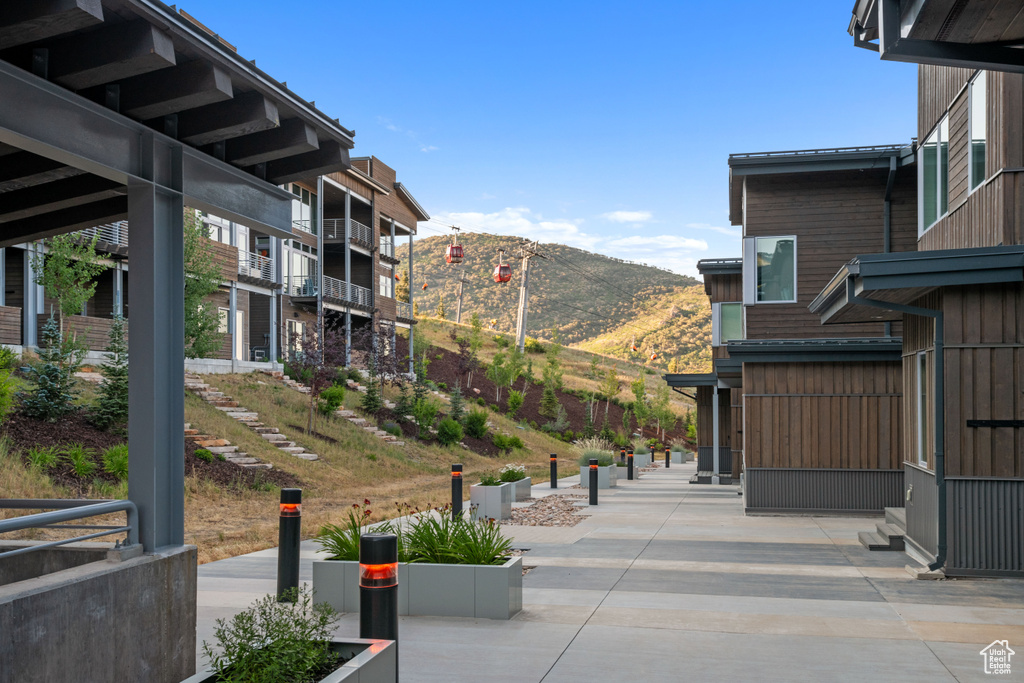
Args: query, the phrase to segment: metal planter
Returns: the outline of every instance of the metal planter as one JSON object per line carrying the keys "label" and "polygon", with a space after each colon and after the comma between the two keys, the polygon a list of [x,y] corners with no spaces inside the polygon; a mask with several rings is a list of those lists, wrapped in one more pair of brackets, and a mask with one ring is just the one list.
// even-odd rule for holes
{"label": "metal planter", "polygon": [[484,486],[477,484],[470,486],[470,502],[474,519],[478,520],[485,519],[503,520],[511,517],[511,506],[514,494],[512,483],[504,483],[498,486]]}
{"label": "metal planter", "polygon": [[[352,639],[341,641],[332,641],[330,649],[349,659],[346,663],[319,681],[319,683],[360,683],[397,681],[397,647],[395,641],[383,640]],[[212,669],[204,669],[181,683],[215,683],[219,678]]]}
{"label": "metal planter", "polygon": [[[615,464],[608,466],[598,467],[598,489],[605,489],[612,488],[617,486],[617,468]],[[584,489],[589,489],[589,466],[580,466],[580,486]]]}
{"label": "metal planter", "polygon": [[532,482],[530,477],[524,477],[526,478],[511,483],[513,490],[513,502],[520,502],[530,500],[532,496]]}

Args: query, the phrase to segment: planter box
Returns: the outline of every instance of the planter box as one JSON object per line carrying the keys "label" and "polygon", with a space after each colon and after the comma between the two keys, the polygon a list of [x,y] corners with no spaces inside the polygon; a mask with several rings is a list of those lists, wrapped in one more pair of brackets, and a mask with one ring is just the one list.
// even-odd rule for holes
{"label": "planter box", "polygon": [[[417,563],[399,565],[399,615],[452,616],[508,620],[522,609],[522,557],[513,557],[501,565],[460,565]],[[358,562],[349,561],[318,560],[313,562],[313,588],[315,602],[326,602],[340,612],[358,612],[360,605],[358,582]]]}
{"label": "planter box", "polygon": [[671,464],[683,464],[684,462],[688,462],[687,454],[683,452],[677,451],[671,451]]}
{"label": "planter box", "polygon": [[503,520],[511,517],[511,506],[514,494],[512,483],[504,483],[498,486],[482,486],[476,483],[470,487],[470,502],[474,519],[486,519]]}
{"label": "planter box", "polygon": [[[318,683],[360,683],[398,681],[397,648],[396,641],[360,639],[352,639],[344,641],[333,641],[330,646],[333,651],[349,659],[346,663],[324,678]],[[183,681],[183,683],[215,683],[218,679],[216,673],[210,669],[206,669]]]}
{"label": "planter box", "polygon": [[[613,465],[602,467],[598,467],[598,489],[607,489],[617,486],[617,467],[614,463]],[[580,466],[580,486],[584,489],[589,489],[589,466]]]}
{"label": "planter box", "polygon": [[634,468],[638,469],[642,467],[646,468],[651,466],[651,455],[649,451],[638,453],[634,453]]}
{"label": "planter box", "polygon": [[531,499],[532,495],[532,481],[530,477],[525,478],[511,483],[513,490],[513,502],[519,502]]}

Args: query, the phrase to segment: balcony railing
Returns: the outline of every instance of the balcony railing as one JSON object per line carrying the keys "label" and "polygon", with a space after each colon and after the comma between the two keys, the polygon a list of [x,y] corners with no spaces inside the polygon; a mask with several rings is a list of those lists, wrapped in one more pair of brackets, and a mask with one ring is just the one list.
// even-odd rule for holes
{"label": "balcony railing", "polygon": [[273,261],[271,258],[250,252],[239,251],[238,255],[239,261],[239,274],[268,281],[274,281],[274,270]]}
{"label": "balcony railing", "polygon": [[412,312],[412,307],[410,303],[400,302],[396,302],[396,317],[412,320],[413,319]]}
{"label": "balcony railing", "polygon": [[386,257],[394,259],[394,244],[389,236],[380,235],[380,255]]}
{"label": "balcony railing", "polygon": [[302,277],[294,276],[287,278],[284,288],[284,293],[290,296],[297,297],[317,297],[317,280],[316,276],[310,276]]}
{"label": "balcony railing", "polygon": [[[324,239],[344,239],[345,231],[345,219],[324,219]],[[371,229],[367,226],[357,221],[351,220],[351,239],[369,246],[373,247],[372,233]]]}
{"label": "balcony railing", "polygon": [[356,305],[367,307],[371,307],[371,293],[370,289],[342,281],[325,275],[324,280],[324,296],[347,302]]}
{"label": "balcony railing", "polygon": [[293,228],[311,234],[315,234],[315,226],[310,219],[305,219],[301,220],[293,220],[292,223]]}
{"label": "balcony railing", "polygon": [[340,300],[347,300],[346,291],[347,282],[328,276],[324,276],[324,297],[329,297]]}
{"label": "balcony railing", "polygon": [[95,236],[98,241],[121,246],[127,247],[128,243],[128,225],[127,221],[119,221],[111,223],[105,224],[82,230],[75,233],[91,240]]}

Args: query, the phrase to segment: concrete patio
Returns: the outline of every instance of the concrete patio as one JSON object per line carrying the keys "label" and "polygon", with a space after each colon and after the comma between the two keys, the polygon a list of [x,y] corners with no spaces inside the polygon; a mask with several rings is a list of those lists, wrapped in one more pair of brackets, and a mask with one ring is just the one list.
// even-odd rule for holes
{"label": "concrete patio", "polygon": [[[591,516],[575,527],[506,527],[531,570],[524,578],[523,611],[511,621],[422,617],[401,617],[400,664],[402,683],[479,681],[556,682],[721,680],[725,681],[860,680],[883,681],[986,681],[980,650],[995,640],[1005,640],[1020,653],[1007,680],[1024,680],[1024,580],[918,581],[903,570],[909,559],[901,552],[869,552],[857,542],[857,532],[874,527],[874,519],[841,517],[745,517],[735,486],[689,485],[694,463],[657,470],[602,494],[599,507],[580,509]],[[198,640],[211,639],[215,618],[228,617],[276,587],[276,549],[201,565],[198,576]],[[309,541],[303,545],[302,580],[309,581],[316,547]],[[339,621],[338,634],[358,636],[358,614],[347,614]],[[553,492],[546,483],[534,487],[534,496],[568,493],[575,478],[561,480],[562,488]]]}

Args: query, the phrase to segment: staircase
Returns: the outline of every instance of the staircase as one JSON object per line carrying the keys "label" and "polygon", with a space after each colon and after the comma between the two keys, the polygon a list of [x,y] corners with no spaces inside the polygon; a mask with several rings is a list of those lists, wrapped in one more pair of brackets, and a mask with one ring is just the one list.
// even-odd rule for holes
{"label": "staircase", "polygon": [[905,547],[904,537],[906,532],[906,512],[904,507],[885,508],[885,521],[877,525],[875,531],[869,531],[859,532],[858,537],[862,545],[871,550],[888,550],[903,551]]}
{"label": "staircase", "polygon": [[[240,406],[238,402],[203,381],[198,375],[185,374],[185,388],[200,397],[209,404],[245,425],[280,450],[293,456],[305,460],[318,460],[318,455],[310,452],[280,432],[278,428],[270,427],[259,421],[259,414]],[[197,440],[197,444],[216,454],[223,454],[228,460],[228,453],[234,454],[238,460],[243,456],[255,464],[259,461],[244,454],[237,454],[237,447],[226,445],[215,445],[216,437],[206,437],[211,446],[203,445]],[[269,468],[270,464],[261,464]]]}
{"label": "staircase", "polygon": [[186,439],[195,442],[198,448],[203,448],[231,463],[247,469],[270,469],[274,466],[270,463],[265,463],[243,452],[239,452],[237,446],[233,446],[230,442],[224,439],[219,439],[210,435],[200,434],[198,429],[192,428],[191,423],[184,423],[184,434]]}

